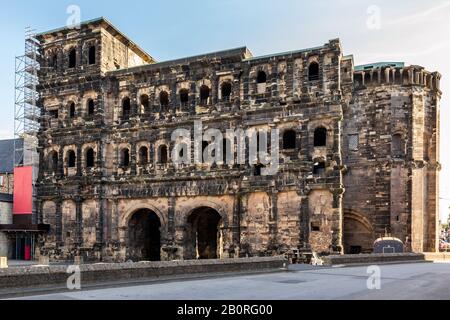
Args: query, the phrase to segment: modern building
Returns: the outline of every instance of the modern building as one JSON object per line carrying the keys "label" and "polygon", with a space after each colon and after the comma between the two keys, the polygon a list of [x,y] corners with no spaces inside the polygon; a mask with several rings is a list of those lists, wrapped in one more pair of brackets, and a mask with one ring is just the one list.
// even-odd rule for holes
{"label": "modern building", "polygon": [[[438,245],[439,133],[440,74],[399,62],[385,62],[355,67],[353,56],[345,55],[338,38],[314,48],[256,57],[245,47],[159,63],[103,17],[82,24],[80,29],[62,28],[39,34],[40,52],[39,92],[42,117],[39,135],[40,167],[36,191],[39,223],[49,225],[49,232],[40,236],[38,252],[55,260],[70,260],[77,256],[94,261],[199,259],[273,255],[310,250],[321,254],[370,252],[376,239],[387,234],[399,239],[412,251],[435,251]],[[251,162],[252,139],[229,136],[224,144],[206,134],[199,143],[193,139],[183,143],[173,138],[174,131],[181,129],[195,137],[200,120],[205,130],[214,129],[224,134],[228,130],[279,132],[279,139],[270,141],[268,150],[280,156],[276,173],[264,175],[268,166],[261,154]],[[201,163],[203,153],[217,160],[212,163]],[[175,163],[177,157],[197,160],[201,162]],[[243,145],[247,162],[242,163],[240,150]],[[223,161],[224,150],[233,161]]]}
{"label": "modern building", "polygon": [[19,167],[15,167],[14,160],[14,155],[17,150],[24,148],[24,140],[22,139],[0,141],[0,179],[5,183],[1,186],[0,199],[0,256],[6,257],[16,260],[32,260],[37,257],[35,255],[36,242],[38,233],[43,232],[47,230],[45,226],[38,226],[35,221],[33,213],[33,175],[31,167],[22,167],[23,159],[18,160]]}

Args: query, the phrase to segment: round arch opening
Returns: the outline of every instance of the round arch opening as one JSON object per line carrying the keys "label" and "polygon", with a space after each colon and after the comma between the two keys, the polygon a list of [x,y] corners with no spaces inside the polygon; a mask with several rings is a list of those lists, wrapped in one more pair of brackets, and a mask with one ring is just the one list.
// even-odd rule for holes
{"label": "round arch opening", "polygon": [[223,233],[222,235],[223,220],[220,214],[214,209],[207,207],[203,207],[194,210],[188,218],[188,225],[187,246],[186,259],[220,259],[223,254]]}
{"label": "round arch opening", "polygon": [[128,223],[128,249],[127,255],[129,260],[136,261],[161,261],[161,222],[157,214],[151,210],[147,209],[142,209],[135,212],[131,217]]}
{"label": "round arch opening", "polygon": [[359,214],[351,213],[346,213],[344,216],[344,249],[346,254],[353,254],[372,253],[374,240],[373,229],[369,221],[363,216]]}

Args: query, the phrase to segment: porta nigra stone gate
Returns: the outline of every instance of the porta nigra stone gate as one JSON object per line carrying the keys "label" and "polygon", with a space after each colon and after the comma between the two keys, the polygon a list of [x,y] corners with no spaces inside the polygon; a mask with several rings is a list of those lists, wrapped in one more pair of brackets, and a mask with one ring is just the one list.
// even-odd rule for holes
{"label": "porta nigra stone gate", "polygon": [[[272,255],[310,251],[322,254],[371,252],[375,239],[387,233],[402,240],[410,252],[435,251],[437,244],[439,177],[439,131],[440,73],[426,71],[423,67],[396,62],[354,66],[353,57],[344,55],[339,40],[332,40],[320,47],[254,58],[246,47],[158,63],[105,19],[101,18],[81,24],[79,29],[63,28],[38,35],[41,46],[40,95],[39,106],[42,110],[41,128],[39,133],[40,171],[37,186],[38,223],[50,225],[50,231],[40,237],[38,252],[54,261],[68,261],[80,256],[89,261],[148,261],[182,259],[206,259]],[[204,129],[279,130],[279,168],[275,175],[261,175],[263,165],[228,163],[177,165],[172,162],[174,144],[170,135],[179,128],[194,131],[194,121],[202,121]],[[229,140],[225,145],[229,152],[236,154],[236,144]]]}

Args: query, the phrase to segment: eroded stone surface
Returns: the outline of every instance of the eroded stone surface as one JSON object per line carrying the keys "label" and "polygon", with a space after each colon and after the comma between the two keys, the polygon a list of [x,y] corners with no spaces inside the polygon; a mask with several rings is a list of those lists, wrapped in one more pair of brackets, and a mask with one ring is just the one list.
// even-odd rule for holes
{"label": "eroded stone surface", "polygon": [[[150,241],[143,228],[137,229],[135,214],[147,209],[160,223],[160,251],[162,260],[216,257],[222,258],[273,255],[308,249],[321,253],[364,252],[370,250],[374,239],[387,232],[407,243],[413,251],[434,250],[436,246],[437,206],[439,161],[439,74],[426,72],[422,67],[384,64],[355,69],[352,57],[343,55],[339,40],[332,40],[321,47],[258,58],[243,48],[169,62],[157,63],[103,19],[82,25],[80,30],[62,30],[41,35],[42,55],[39,90],[44,118],[39,136],[41,157],[40,174],[37,188],[39,204],[39,221],[51,225],[50,232],[40,239],[39,254],[50,256],[52,260],[70,260],[79,255],[86,260],[119,261],[148,259],[148,248],[138,248],[130,240],[140,236]],[[259,176],[259,171],[251,165],[189,165],[177,167],[171,163],[172,131],[183,128],[193,132],[195,120],[202,120],[204,128],[229,129],[280,129],[280,166],[276,176]],[[210,240],[199,245],[198,227],[204,225],[218,232],[204,231]],[[76,48],[76,68],[69,68],[69,53]],[[289,141],[289,131],[294,131],[295,141]],[[206,218],[201,215],[215,215],[218,220]],[[92,47],[96,58],[92,61]]]}

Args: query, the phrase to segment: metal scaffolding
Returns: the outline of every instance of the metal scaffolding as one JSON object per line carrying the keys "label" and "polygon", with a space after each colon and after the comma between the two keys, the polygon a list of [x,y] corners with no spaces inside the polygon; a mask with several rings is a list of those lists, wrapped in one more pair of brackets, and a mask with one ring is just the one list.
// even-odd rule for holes
{"label": "metal scaffolding", "polygon": [[[14,128],[15,142],[14,163],[16,167],[25,166],[32,166],[37,169],[39,164],[39,159],[37,151],[38,141],[37,136],[40,125],[40,111],[37,105],[39,95],[37,91],[38,80],[40,45],[39,41],[35,38],[35,31],[28,27],[25,31],[25,54],[21,56],[17,56],[15,60],[15,121]],[[23,139],[23,144],[17,140]]]}

